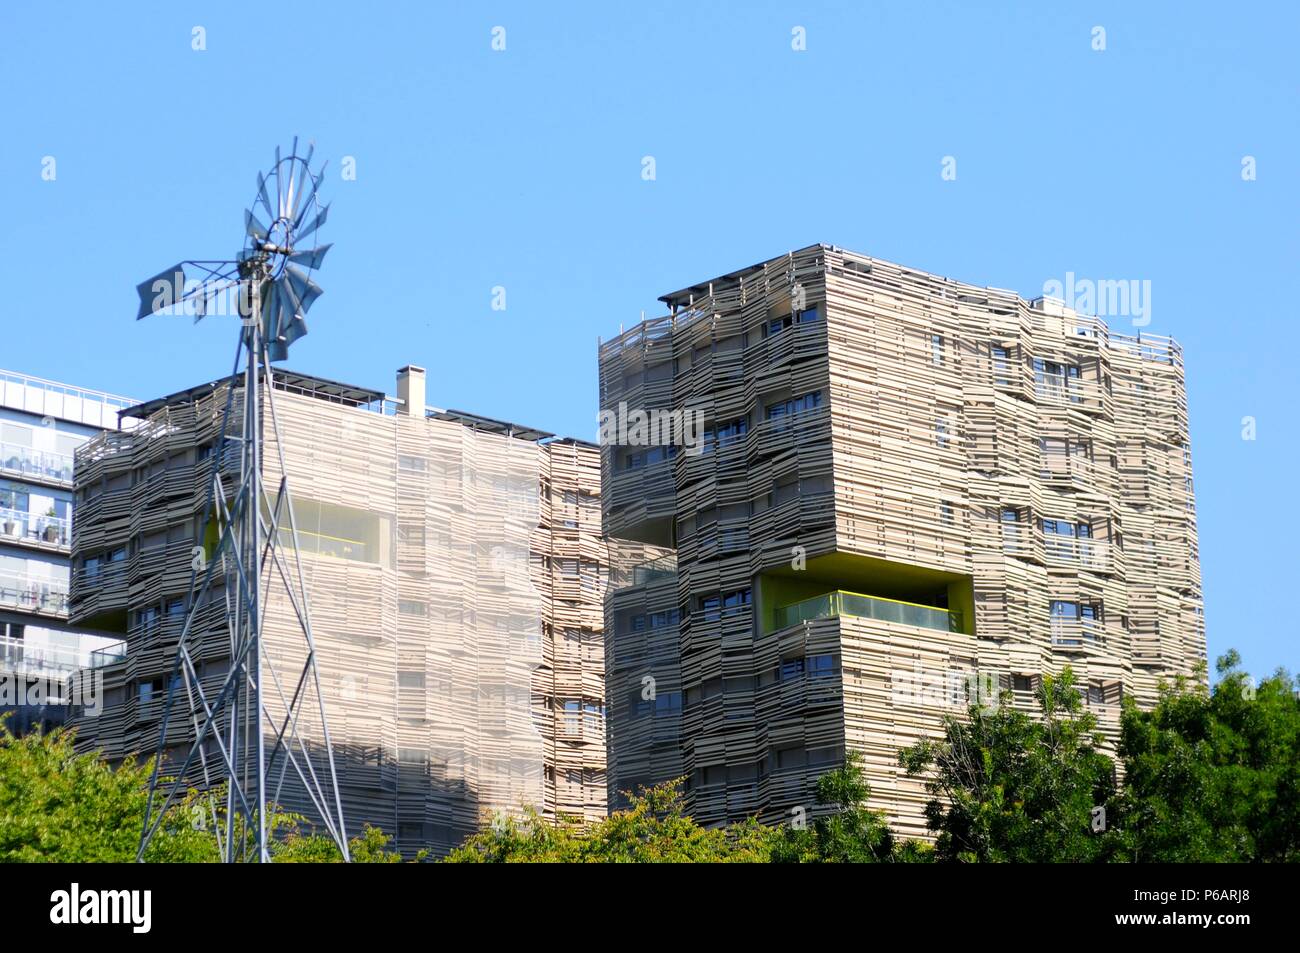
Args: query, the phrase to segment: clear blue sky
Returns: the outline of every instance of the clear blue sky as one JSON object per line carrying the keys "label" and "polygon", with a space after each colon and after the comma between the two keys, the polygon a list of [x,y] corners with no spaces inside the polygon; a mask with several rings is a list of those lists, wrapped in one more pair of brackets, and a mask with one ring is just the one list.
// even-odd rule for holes
{"label": "clear blue sky", "polygon": [[[1300,72],[1297,4],[701,2],[630,4],[233,3],[5,4],[0,10],[0,83],[6,92],[0,163],[0,274],[6,294],[0,366],[145,398],[224,374],[234,353],[228,324],[167,319],[134,323],[134,284],[183,257],[229,258],[237,251],[257,172],[296,132],[332,160],[325,194],[334,204],[325,239],[337,243],[320,277],[325,291],[291,367],[391,391],[394,369],[411,361],[431,369],[430,401],[589,438],[596,433],[596,338],[658,311],[657,295],[818,240],[1030,297],[1064,274],[1152,281],[1150,333],[1175,335],[1186,348],[1210,655],[1235,645],[1256,674],[1295,663],[1297,548],[1287,542],[1296,486],[1296,314]],[[356,182],[337,177],[343,155],[356,157]],[[1258,180],[1241,180],[1244,155],[1256,156]],[[490,310],[492,287],[506,287],[506,311]],[[943,156],[957,158],[957,180],[940,179]],[[807,51],[791,50],[792,27],[806,28]],[[1257,440],[1240,439],[1245,415],[1257,418]],[[57,179],[41,180],[42,157],[55,156]],[[655,156],[657,180],[641,180],[644,155]],[[191,50],[193,26],[206,28],[206,51]],[[506,51],[490,49],[495,25],[506,27]],[[1106,51],[1093,51],[1091,29],[1106,28]]]}

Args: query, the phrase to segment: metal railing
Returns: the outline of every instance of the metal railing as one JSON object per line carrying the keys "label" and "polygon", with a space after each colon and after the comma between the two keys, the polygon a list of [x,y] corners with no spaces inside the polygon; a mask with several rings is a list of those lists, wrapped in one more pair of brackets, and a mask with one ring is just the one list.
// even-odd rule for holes
{"label": "metal railing", "polygon": [[1096,619],[1078,618],[1073,619],[1054,617],[1051,621],[1051,636],[1053,644],[1064,646],[1098,645],[1104,642],[1104,628],[1102,622]]}
{"label": "metal railing", "polygon": [[799,622],[836,617],[843,615],[868,618],[943,631],[959,632],[962,628],[960,611],[905,602],[845,591],[836,590],[776,609],[775,618],[777,628],[781,629]]}
{"label": "metal railing", "polygon": [[[42,407],[34,409],[24,405],[16,408],[36,413],[62,416],[63,404],[68,398],[94,405],[101,405],[113,414],[137,404],[135,400],[118,395],[80,388],[11,371],[0,369],[0,394],[4,394],[10,385],[38,392],[42,395]],[[14,406],[7,398],[3,403],[7,406]]]}

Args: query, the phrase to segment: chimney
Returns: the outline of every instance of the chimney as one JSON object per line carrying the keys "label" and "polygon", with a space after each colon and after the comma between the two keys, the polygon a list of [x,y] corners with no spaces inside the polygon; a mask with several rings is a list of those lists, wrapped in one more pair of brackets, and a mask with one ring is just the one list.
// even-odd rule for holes
{"label": "chimney", "polygon": [[426,402],[425,369],[414,365],[408,365],[397,370],[397,396],[402,402],[398,413],[422,418],[425,416]]}

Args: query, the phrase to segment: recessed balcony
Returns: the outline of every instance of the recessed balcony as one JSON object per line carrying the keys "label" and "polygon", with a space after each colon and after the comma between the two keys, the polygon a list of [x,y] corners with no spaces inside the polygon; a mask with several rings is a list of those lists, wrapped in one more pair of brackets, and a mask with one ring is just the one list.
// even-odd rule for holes
{"label": "recessed balcony", "polygon": [[835,590],[788,605],[775,608],[775,622],[778,629],[802,622],[844,616],[873,619],[941,631],[956,632],[964,631],[960,611],[890,599],[841,590]]}

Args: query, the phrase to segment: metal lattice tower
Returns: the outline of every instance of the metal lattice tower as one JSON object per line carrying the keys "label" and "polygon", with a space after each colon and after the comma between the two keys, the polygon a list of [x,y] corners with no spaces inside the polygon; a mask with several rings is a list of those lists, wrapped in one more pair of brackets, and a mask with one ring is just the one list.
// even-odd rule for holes
{"label": "metal lattice tower", "polygon": [[[141,302],[138,316],[191,307],[197,321],[234,299],[241,329],[205,503],[206,525],[194,549],[185,618],[169,683],[137,860],[141,860],[169,810],[185,797],[197,764],[202,776],[202,797],[221,856],[226,862],[270,860],[268,806],[277,804],[290,774],[305,791],[320,821],[347,861],[350,855],[319,673],[295,515],[289,491],[280,424],[275,412],[273,362],[286,359],[289,345],[306,333],[305,315],[322,290],[311,278],[330,246],[303,247],[326,220],[328,209],[316,200],[325,169],[311,173],[312,147],[298,157],[296,137],[291,152],[258,178],[253,208],[245,212],[246,245],[236,261],[185,261],[138,286]],[[272,596],[287,600],[305,651],[305,662],[278,665],[266,650],[266,612]],[[204,635],[215,612],[224,618],[229,638],[229,664],[219,688],[204,690],[196,660],[197,643]],[[305,713],[314,707],[321,733],[316,764],[300,731]],[[282,476],[271,490],[262,482],[269,427]],[[172,758],[163,774],[163,760],[183,740],[185,755]],[[269,225],[262,224],[257,209],[268,215]],[[186,282],[187,267],[198,275]],[[224,805],[217,797],[224,784]]]}

